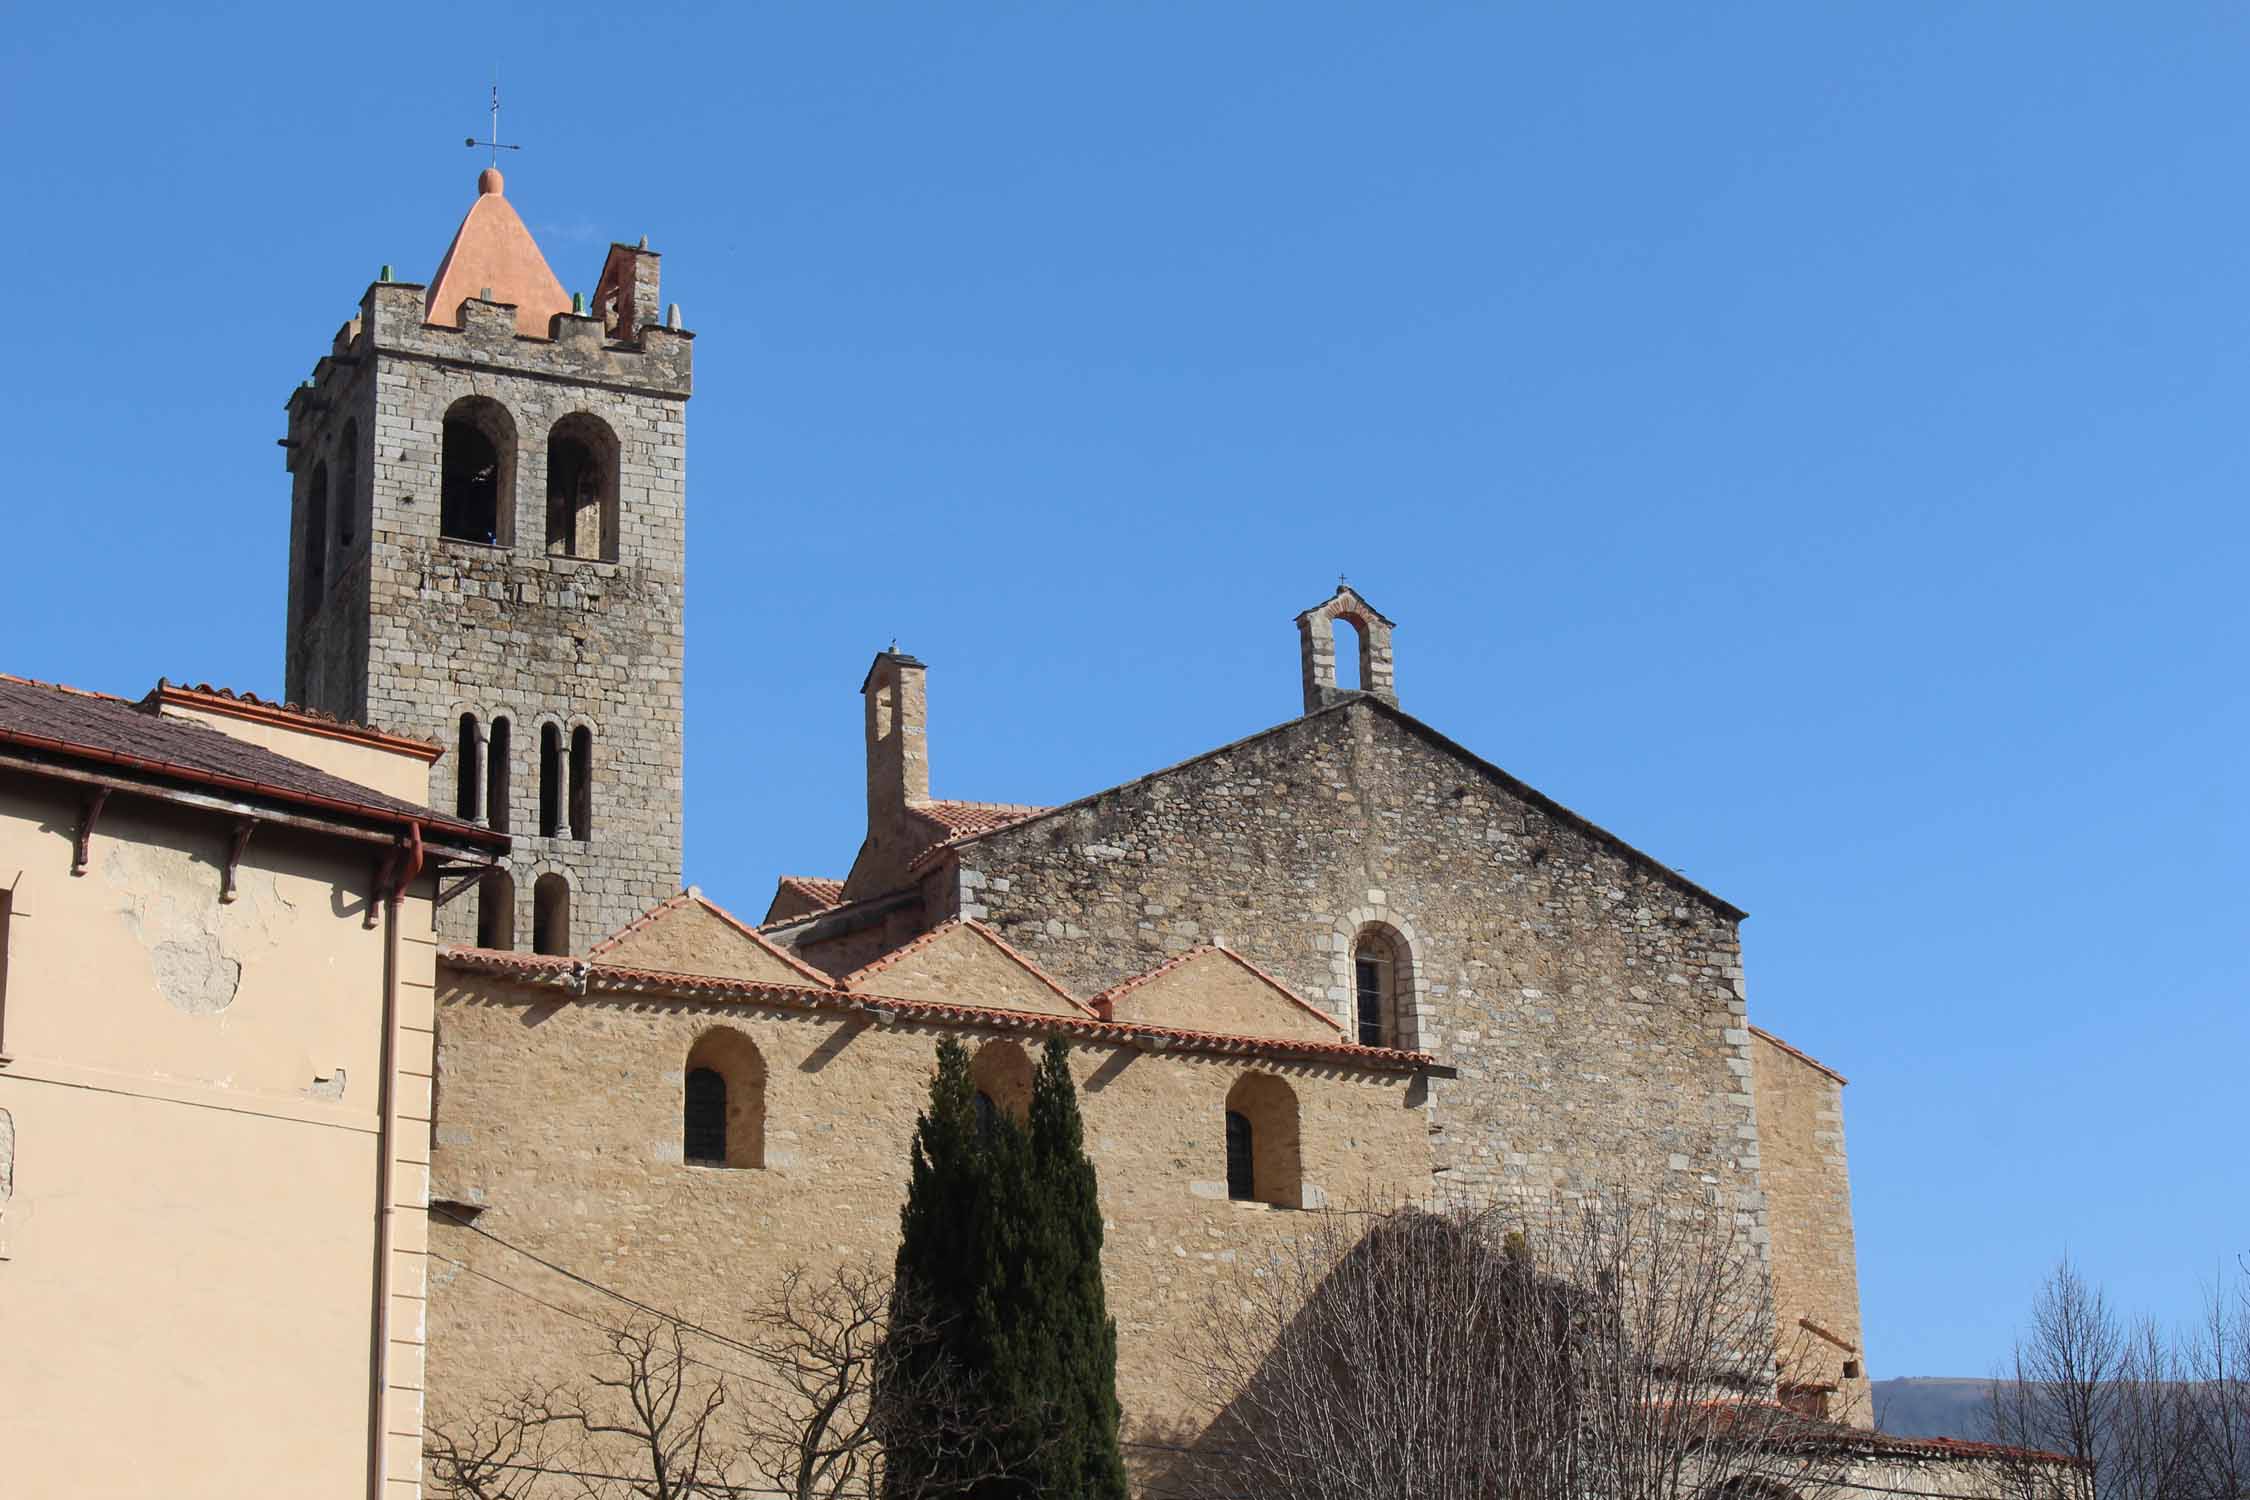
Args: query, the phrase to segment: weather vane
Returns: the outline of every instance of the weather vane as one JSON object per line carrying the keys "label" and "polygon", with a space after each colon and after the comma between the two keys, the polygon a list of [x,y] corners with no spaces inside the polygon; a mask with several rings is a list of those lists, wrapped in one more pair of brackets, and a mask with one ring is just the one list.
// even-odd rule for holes
{"label": "weather vane", "polygon": [[497,151],[503,149],[516,150],[521,149],[520,145],[498,142],[501,105],[499,84],[496,75],[491,91],[490,113],[491,117],[489,139],[481,141],[473,136],[466,139],[464,144],[470,148],[485,147],[492,151],[492,166],[497,167]]}

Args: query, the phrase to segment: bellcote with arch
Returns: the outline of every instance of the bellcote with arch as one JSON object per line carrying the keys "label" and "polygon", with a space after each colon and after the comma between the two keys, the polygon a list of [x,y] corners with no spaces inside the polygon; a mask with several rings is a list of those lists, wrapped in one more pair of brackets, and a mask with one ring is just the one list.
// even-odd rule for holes
{"label": "bellcote with arch", "polygon": [[[1397,706],[1392,645],[1393,622],[1376,610],[1341,578],[1333,596],[1298,615],[1305,712],[1310,713],[1360,693]],[[1339,657],[1349,660],[1356,670],[1348,687],[1339,682]]]}

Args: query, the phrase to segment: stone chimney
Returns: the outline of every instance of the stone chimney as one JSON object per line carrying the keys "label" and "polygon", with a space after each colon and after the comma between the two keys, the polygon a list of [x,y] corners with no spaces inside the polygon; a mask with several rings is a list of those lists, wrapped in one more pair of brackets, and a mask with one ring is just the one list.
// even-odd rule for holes
{"label": "stone chimney", "polygon": [[871,842],[882,841],[902,824],[909,805],[930,800],[930,782],[926,740],[927,707],[924,662],[893,649],[877,654],[862,684],[865,718],[868,835]]}
{"label": "stone chimney", "polygon": [[1397,706],[1391,636],[1395,624],[1373,608],[1347,584],[1340,580],[1336,591],[1327,601],[1298,615],[1305,712],[1310,713],[1355,694],[1353,690],[1338,687],[1335,622],[1342,619],[1352,626],[1358,642],[1359,692]]}

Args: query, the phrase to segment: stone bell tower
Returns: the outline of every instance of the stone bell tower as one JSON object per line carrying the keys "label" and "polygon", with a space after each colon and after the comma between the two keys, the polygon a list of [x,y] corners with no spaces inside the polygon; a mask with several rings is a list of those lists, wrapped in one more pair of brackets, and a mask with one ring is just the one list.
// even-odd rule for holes
{"label": "stone bell tower", "polygon": [[492,169],[480,175],[477,196],[429,287],[381,277],[288,405],[287,465],[293,477],[286,671],[287,696],[309,707],[439,740],[447,749],[433,772],[433,805],[511,834],[510,865],[440,912],[441,937],[495,947],[577,953],[678,889],[681,871],[685,405],[691,392],[692,336],[659,309],[659,257],[642,243],[611,247],[589,303],[565,293]]}

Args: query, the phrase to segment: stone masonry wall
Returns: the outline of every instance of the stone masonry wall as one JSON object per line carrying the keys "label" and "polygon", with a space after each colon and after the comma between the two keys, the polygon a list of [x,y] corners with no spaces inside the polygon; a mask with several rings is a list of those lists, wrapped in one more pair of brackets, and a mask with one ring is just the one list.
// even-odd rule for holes
{"label": "stone masonry wall", "polygon": [[[681,868],[685,404],[691,387],[689,335],[660,327],[643,328],[635,345],[610,344],[594,318],[557,317],[551,340],[518,337],[509,308],[465,302],[459,330],[423,324],[422,288],[378,283],[309,388],[292,399],[292,433],[309,452],[330,439],[348,411],[359,410],[370,449],[363,619],[316,619],[291,639],[292,689],[316,686],[312,662],[358,651],[365,661],[349,700],[330,687],[319,705],[399,732],[427,735],[449,748],[431,775],[433,805],[455,807],[457,726],[462,714],[510,721],[509,805],[487,819],[512,833],[516,942],[529,947],[537,878],[558,871],[571,885],[570,948],[581,950],[678,889]],[[559,420],[580,412],[599,418],[619,442],[617,558],[549,557],[544,538],[548,435]],[[516,432],[511,527],[504,499],[501,546],[439,537],[442,428],[447,409],[465,396],[485,396],[506,410]],[[565,743],[581,725],[593,733],[592,827],[561,838],[540,835],[540,730],[552,723]],[[456,900],[440,914],[447,940],[475,939],[476,899]]]}
{"label": "stone masonry wall", "polygon": [[[441,977],[434,1198],[482,1205],[476,1227],[581,1275],[716,1329],[731,1329],[789,1266],[895,1256],[913,1125],[926,1096],[939,1031],[745,1003],[581,999],[451,970]],[[1107,1044],[1080,1044],[1072,1056],[1105,1215],[1104,1272],[1120,1342],[1119,1385],[1129,1443],[1159,1442],[1200,1431],[1207,1417],[1184,1393],[1179,1353],[1190,1345],[1210,1296],[1262,1246],[1308,1222],[1300,1212],[1226,1199],[1223,1113],[1230,1088],[1250,1072],[1282,1080],[1298,1101],[1307,1197],[1346,1203],[1411,1194],[1427,1181],[1429,1152],[1417,1081],[1399,1075],[1175,1053],[1148,1055]],[[587,1369],[596,1333],[563,1311],[614,1321],[622,1308],[439,1213],[432,1213],[430,1415],[434,1425],[455,1421],[531,1381],[575,1377]],[[731,1027],[755,1043],[765,1068],[765,1163],[761,1169],[690,1166],[682,1162],[683,1073],[690,1046],[713,1027]],[[1031,1037],[971,1028],[956,1032],[968,1046],[1038,1047]],[[1136,1462],[1160,1450],[1128,1448]]]}
{"label": "stone masonry wall", "polygon": [[1763,1256],[1767,1236],[1736,914],[1393,713],[1361,698],[976,841],[960,850],[956,903],[1082,994],[1094,993],[1201,941],[1221,942],[1345,1020],[1354,933],[1380,926],[1408,951],[1406,1044],[1432,1051],[1460,1077],[1432,1082],[1429,1120],[1439,1192],[1532,1198],[1628,1184],[1686,1211],[1712,1204],[1733,1215]]}
{"label": "stone masonry wall", "polygon": [[[1782,1379],[1837,1386],[1830,1415],[1863,1427],[1873,1425],[1872,1395],[1864,1360],[1850,1191],[1843,1123],[1843,1079],[1763,1033],[1754,1033],[1755,1080],[1759,1114],[1763,1180],[1773,1220],[1773,1278],[1777,1323],[1787,1361]],[[1847,1351],[1800,1325],[1806,1321],[1852,1347]]]}

